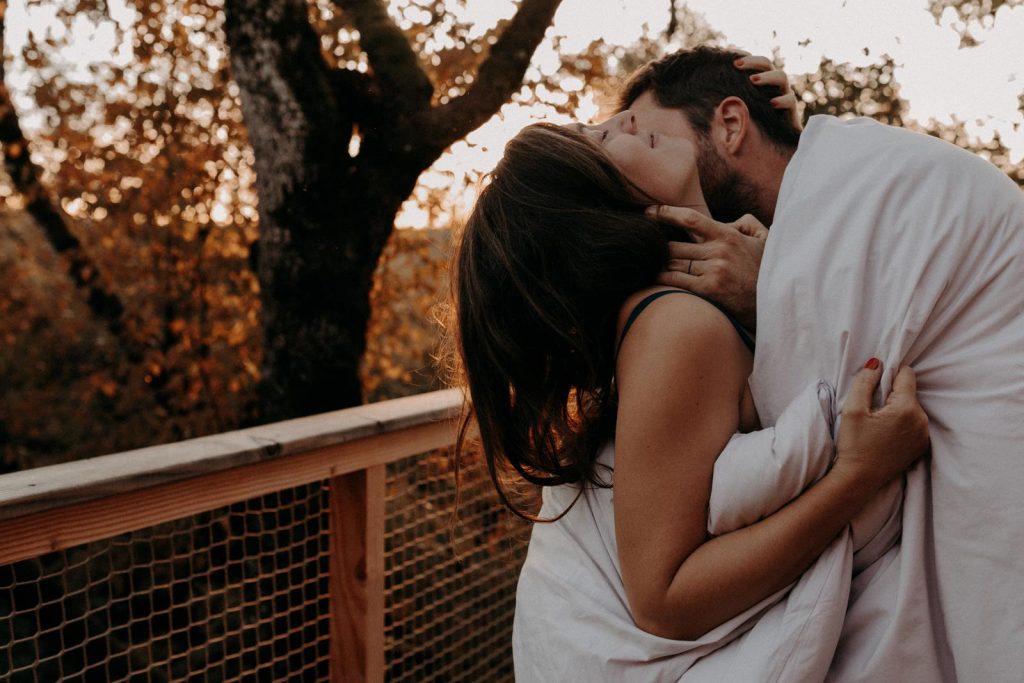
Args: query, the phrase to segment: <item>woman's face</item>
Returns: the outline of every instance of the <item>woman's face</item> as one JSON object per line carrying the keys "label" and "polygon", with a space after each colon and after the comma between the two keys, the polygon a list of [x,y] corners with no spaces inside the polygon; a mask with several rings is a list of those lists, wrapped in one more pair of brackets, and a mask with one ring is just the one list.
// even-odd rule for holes
{"label": "woman's face", "polygon": [[703,203],[696,163],[696,150],[691,142],[683,138],[663,135],[637,127],[636,119],[628,109],[596,125],[573,124],[572,128],[589,136],[602,147],[624,176],[650,199],[657,203],[685,206]]}

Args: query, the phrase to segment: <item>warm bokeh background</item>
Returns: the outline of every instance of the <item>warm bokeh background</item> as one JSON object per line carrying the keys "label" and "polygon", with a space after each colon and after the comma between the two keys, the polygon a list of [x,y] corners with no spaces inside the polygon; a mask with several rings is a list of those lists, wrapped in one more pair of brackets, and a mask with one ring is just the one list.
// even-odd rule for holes
{"label": "warm bokeh background", "polygon": [[496,160],[505,139],[531,120],[599,119],[620,79],[645,60],[698,41],[740,45],[784,61],[810,113],[862,114],[936,134],[984,155],[1024,184],[1024,62],[1024,4],[1018,0],[853,0],[820,2],[507,0],[255,0],[123,2],[119,0],[14,0],[4,8],[0,137],[5,172],[0,181],[0,472],[224,431],[242,425],[438,388],[439,302],[443,302],[451,230],[465,216],[483,174]]}

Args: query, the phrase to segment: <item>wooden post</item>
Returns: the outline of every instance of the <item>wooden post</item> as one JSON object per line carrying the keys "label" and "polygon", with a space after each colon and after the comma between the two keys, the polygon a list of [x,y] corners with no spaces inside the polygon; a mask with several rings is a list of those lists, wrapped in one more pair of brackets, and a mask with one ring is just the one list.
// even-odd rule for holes
{"label": "wooden post", "polygon": [[330,479],[331,519],[330,559],[331,615],[331,679],[336,683],[384,683],[384,539],[385,465],[377,465]]}

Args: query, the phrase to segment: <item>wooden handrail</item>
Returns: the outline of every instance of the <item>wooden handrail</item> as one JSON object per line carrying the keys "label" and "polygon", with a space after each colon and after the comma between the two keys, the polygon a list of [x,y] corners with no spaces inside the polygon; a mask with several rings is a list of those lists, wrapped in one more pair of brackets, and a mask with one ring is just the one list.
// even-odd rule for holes
{"label": "wooden handrail", "polygon": [[336,477],[382,465],[424,451],[450,445],[455,439],[455,419],[462,407],[462,391],[451,389],[226,433],[0,476],[0,565],[187,516],[288,487]]}
{"label": "wooden handrail", "polygon": [[[457,415],[462,405],[462,392],[457,389],[448,389],[220,434],[22,471],[0,476],[0,520],[84,502],[106,496],[325,448],[403,429],[451,419]],[[371,464],[382,464],[402,456],[383,455]]]}
{"label": "wooden handrail", "polygon": [[[383,683],[386,673],[385,611],[386,607],[386,520],[389,491],[387,463],[453,444],[464,394],[453,389],[353,408],[310,417],[0,476],[0,566],[173,521],[315,482],[324,484],[317,492],[329,496],[327,537],[329,568],[326,573],[330,632],[329,668],[331,681]],[[68,559],[58,556],[46,562],[58,565]]]}

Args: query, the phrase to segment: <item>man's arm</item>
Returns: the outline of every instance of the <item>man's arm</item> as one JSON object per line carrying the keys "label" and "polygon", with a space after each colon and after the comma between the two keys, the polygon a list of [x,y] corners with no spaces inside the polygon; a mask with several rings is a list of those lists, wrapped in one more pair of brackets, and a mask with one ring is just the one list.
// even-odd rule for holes
{"label": "man's arm", "polygon": [[649,214],[663,221],[683,228],[695,238],[695,243],[671,242],[667,267],[658,280],[659,284],[682,288],[711,299],[731,312],[746,327],[752,331],[756,329],[756,293],[758,272],[768,231],[757,219],[748,214],[733,223],[720,223],[696,211],[687,208],[659,205],[648,208]]}

